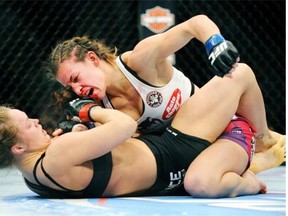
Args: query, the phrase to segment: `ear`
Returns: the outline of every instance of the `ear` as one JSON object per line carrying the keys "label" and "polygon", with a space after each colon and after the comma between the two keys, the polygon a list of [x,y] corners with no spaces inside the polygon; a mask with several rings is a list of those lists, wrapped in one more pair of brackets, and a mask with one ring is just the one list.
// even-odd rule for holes
{"label": "ear", "polygon": [[24,147],[23,149],[22,145],[18,144],[16,144],[12,146],[11,149],[12,153],[16,155],[21,154],[24,152]]}
{"label": "ear", "polygon": [[96,53],[92,51],[88,51],[86,55],[86,57],[90,60],[95,64],[98,65],[100,61],[99,56],[98,58],[97,54],[94,54]]}

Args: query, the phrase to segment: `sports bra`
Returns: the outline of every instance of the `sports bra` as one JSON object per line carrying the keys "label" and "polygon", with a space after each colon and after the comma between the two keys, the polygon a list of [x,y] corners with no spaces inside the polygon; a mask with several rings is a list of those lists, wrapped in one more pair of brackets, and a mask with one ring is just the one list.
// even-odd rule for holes
{"label": "sports bra", "polygon": [[[30,182],[24,177],[24,181],[29,189],[43,197],[50,198],[78,198],[101,197],[103,193],[107,186],[111,176],[112,170],[112,156],[110,152],[96,159],[92,160],[93,168],[93,175],[91,180],[88,186],[81,190],[71,190],[62,186],[53,179],[45,170],[43,166],[43,159],[45,156],[45,151],[35,164],[33,171],[33,175],[35,179],[38,184],[33,184],[35,183]],[[39,181],[36,174],[36,170],[39,163],[40,163],[41,169],[46,177],[52,182],[59,187],[64,190],[60,190],[54,189],[43,184]]]}
{"label": "sports bra", "polygon": [[[139,94],[142,100],[143,107],[143,111],[140,118],[137,120],[138,126],[138,132],[143,133],[161,133],[165,131],[165,129],[170,123],[175,114],[179,108],[194,92],[195,85],[180,71],[173,67],[173,74],[171,80],[166,84],[160,87],[151,85],[140,77],[139,78],[138,74],[126,65],[121,58],[120,54],[116,59],[116,63],[119,68],[124,75]],[[103,106],[107,108],[114,108],[111,102],[106,95],[102,100]]]}

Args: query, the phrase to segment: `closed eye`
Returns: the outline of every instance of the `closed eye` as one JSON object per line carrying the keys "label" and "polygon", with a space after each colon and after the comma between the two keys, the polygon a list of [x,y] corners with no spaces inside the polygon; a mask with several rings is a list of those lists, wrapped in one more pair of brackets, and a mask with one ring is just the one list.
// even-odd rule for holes
{"label": "closed eye", "polygon": [[79,76],[78,75],[72,78],[72,82],[74,83],[78,82],[78,78]]}
{"label": "closed eye", "polygon": [[76,75],[76,76],[73,74],[71,74],[71,76],[69,78],[70,83],[76,83],[78,80],[78,76],[80,75]]}

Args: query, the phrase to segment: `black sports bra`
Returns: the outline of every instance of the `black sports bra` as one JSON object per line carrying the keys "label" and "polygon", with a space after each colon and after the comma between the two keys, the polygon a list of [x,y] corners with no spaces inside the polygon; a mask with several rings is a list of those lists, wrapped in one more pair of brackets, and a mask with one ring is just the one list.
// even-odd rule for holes
{"label": "black sports bra", "polygon": [[[45,151],[35,164],[33,171],[33,175],[38,184],[31,183],[27,179],[23,178],[28,188],[32,191],[43,197],[50,198],[82,198],[101,197],[101,196],[106,188],[111,176],[112,168],[112,157],[111,152],[104,155],[99,158],[92,160],[93,166],[93,176],[89,184],[85,189],[81,190],[71,190],[66,188],[62,186],[53,179],[45,170],[43,166],[43,159],[45,156]],[[49,187],[41,183],[38,179],[36,175],[36,168],[40,162],[41,169],[46,177],[52,182],[59,187],[64,190],[57,190]]]}

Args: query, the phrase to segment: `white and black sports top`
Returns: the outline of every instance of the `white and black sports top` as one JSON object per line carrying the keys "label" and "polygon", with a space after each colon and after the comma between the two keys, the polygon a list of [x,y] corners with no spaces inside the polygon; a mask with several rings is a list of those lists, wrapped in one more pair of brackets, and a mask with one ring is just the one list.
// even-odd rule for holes
{"label": "white and black sports top", "polygon": [[[170,81],[165,85],[160,87],[151,85],[147,82],[139,77],[135,71],[130,68],[122,61],[121,56],[116,57],[116,63],[122,72],[130,82],[142,98],[143,105],[143,109],[142,116],[137,120],[138,126],[138,131],[143,134],[144,133],[154,133],[163,132],[167,126],[171,121],[176,112],[183,103],[185,101],[194,93],[194,84],[180,71],[173,67],[173,75]],[[106,95],[102,101],[104,106],[107,108],[114,108]]]}

